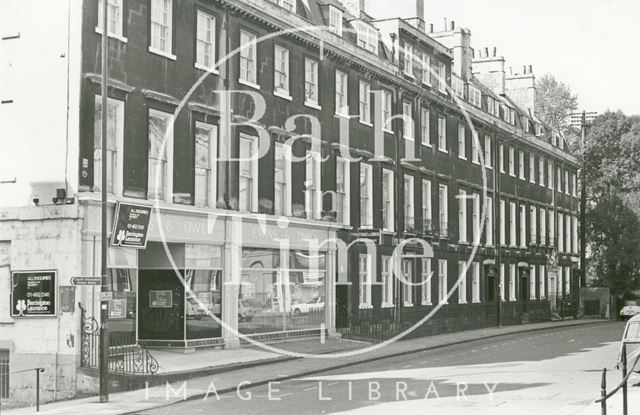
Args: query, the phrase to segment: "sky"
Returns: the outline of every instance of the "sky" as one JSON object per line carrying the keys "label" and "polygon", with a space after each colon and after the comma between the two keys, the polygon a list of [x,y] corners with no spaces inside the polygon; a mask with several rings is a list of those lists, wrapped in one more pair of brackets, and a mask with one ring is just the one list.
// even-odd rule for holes
{"label": "sky", "polygon": [[[636,28],[640,12],[640,0],[425,0],[425,22],[434,24],[434,31],[443,31],[445,17],[449,22],[454,19],[456,26],[470,29],[472,48],[497,47],[498,55],[505,56],[507,72],[511,66],[514,72],[522,72],[523,65],[532,65],[534,74],[540,76],[549,73],[568,85],[578,97],[580,110],[603,112],[607,110],[621,110],[628,115],[640,113],[640,84],[635,77],[640,71],[639,33]],[[367,0],[366,10],[376,18],[399,16],[404,17],[415,17],[415,0]]]}

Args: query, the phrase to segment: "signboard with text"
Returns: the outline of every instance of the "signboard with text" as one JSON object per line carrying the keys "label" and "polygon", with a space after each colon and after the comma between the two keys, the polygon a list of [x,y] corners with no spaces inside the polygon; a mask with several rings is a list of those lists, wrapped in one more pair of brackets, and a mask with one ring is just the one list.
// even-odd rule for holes
{"label": "signboard with text", "polygon": [[152,206],[137,205],[125,203],[118,203],[115,214],[114,223],[111,241],[112,246],[137,248],[146,249],[147,238]]}
{"label": "signboard with text", "polygon": [[14,271],[11,278],[12,284],[11,296],[12,306],[12,316],[17,317],[40,316],[56,316],[56,279],[57,273],[53,270],[45,270],[43,271]]}
{"label": "signboard with text", "polygon": [[149,308],[173,308],[172,294],[172,290],[149,290]]}

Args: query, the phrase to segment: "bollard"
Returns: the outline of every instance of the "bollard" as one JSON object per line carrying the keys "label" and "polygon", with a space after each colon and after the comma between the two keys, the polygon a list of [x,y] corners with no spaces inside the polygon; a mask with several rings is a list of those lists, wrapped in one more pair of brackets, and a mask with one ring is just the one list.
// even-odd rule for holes
{"label": "bollard", "polygon": [[44,368],[35,368],[36,374],[36,411],[39,412],[39,401],[40,383],[40,372],[44,372]]}
{"label": "bollard", "polygon": [[606,415],[607,411],[606,404],[606,399],[604,399],[606,395],[606,368],[603,368],[601,384],[601,397],[603,398],[601,402],[601,415]]}
{"label": "bollard", "polygon": [[[626,343],[623,343],[622,350],[622,373],[623,381],[626,377],[627,373],[627,354]],[[627,415],[627,381],[625,380],[622,388],[623,396],[623,415]]]}

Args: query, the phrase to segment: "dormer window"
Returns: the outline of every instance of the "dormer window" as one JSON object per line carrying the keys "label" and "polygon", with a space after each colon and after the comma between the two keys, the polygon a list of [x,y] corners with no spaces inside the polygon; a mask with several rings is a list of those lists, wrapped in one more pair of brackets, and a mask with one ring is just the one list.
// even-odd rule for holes
{"label": "dormer window", "polygon": [[469,85],[469,102],[473,105],[477,107],[481,107],[481,91],[477,88],[471,85]]}
{"label": "dormer window", "polygon": [[377,55],[378,47],[378,31],[366,23],[362,21],[358,21],[356,25],[357,31],[357,44],[362,48]]}
{"label": "dormer window", "polygon": [[487,97],[487,112],[493,115],[495,112],[495,100],[491,97]]}
{"label": "dormer window", "polygon": [[343,22],[343,14],[341,10],[333,6],[329,6],[329,30],[339,36],[342,36]]}
{"label": "dormer window", "polygon": [[289,11],[295,13],[296,11],[296,0],[271,0],[271,3],[272,2],[283,8],[284,8]]}

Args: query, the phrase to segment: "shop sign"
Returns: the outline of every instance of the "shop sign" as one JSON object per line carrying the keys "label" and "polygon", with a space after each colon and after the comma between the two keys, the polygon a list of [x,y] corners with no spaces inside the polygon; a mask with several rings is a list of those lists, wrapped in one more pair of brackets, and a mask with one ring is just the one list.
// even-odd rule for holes
{"label": "shop sign", "polygon": [[44,271],[16,271],[12,272],[12,317],[38,316],[56,316],[56,271],[50,270]]}
{"label": "shop sign", "polygon": [[149,308],[172,308],[173,304],[172,303],[172,290],[150,290],[149,293]]}
{"label": "shop sign", "polygon": [[148,230],[152,207],[148,206],[123,203],[118,202],[116,210],[111,242],[112,246],[139,248],[146,248]]}
{"label": "shop sign", "polygon": [[358,239],[370,239],[376,242],[380,242],[380,230],[357,230],[359,231],[354,231],[350,232],[351,241]]}
{"label": "shop sign", "polygon": [[99,277],[71,277],[70,281],[72,285],[77,286],[83,286],[90,285],[94,286],[97,285],[101,285],[101,277],[97,276]]}
{"label": "shop sign", "polygon": [[109,301],[108,305],[109,317],[111,319],[119,319],[126,318],[127,312],[127,299],[114,299]]}
{"label": "shop sign", "polygon": [[101,292],[100,293],[100,301],[109,301],[113,299],[113,292],[111,291],[103,291]]}

